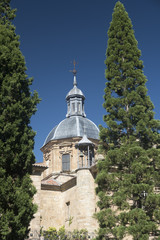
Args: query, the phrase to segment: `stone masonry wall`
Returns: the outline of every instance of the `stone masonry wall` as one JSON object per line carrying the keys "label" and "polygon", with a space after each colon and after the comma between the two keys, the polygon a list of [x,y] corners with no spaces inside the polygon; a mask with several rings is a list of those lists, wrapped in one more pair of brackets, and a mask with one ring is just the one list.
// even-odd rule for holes
{"label": "stone masonry wall", "polygon": [[95,231],[98,227],[97,221],[93,218],[93,215],[96,211],[96,203],[95,186],[94,179],[89,169],[79,169],[77,172],[77,190],[76,188],[77,194],[78,207],[77,210],[77,223],[78,229],[86,228],[90,233]]}

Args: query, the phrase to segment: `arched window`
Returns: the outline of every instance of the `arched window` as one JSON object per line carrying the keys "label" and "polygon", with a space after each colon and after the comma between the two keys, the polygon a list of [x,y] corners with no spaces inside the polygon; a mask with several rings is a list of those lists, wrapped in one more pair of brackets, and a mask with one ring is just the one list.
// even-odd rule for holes
{"label": "arched window", "polygon": [[68,154],[63,154],[62,157],[62,171],[70,171],[70,155]]}
{"label": "arched window", "polygon": [[74,114],[75,112],[75,103],[72,103],[72,110]]}
{"label": "arched window", "polygon": [[77,111],[79,115],[80,113],[80,102],[78,102],[77,105]]}

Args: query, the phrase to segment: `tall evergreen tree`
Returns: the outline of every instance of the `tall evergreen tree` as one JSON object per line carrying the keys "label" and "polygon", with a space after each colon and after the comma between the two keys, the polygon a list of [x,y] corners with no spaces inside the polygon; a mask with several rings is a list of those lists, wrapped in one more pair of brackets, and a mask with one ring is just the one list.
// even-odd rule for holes
{"label": "tall evergreen tree", "polygon": [[29,224],[37,207],[32,203],[35,190],[29,175],[32,170],[32,164],[36,161],[33,153],[34,139],[34,133],[30,125],[30,119],[36,110],[36,106],[39,101],[37,93],[31,94],[30,90],[30,86],[32,83],[32,79],[27,77],[26,70],[25,61],[19,47],[19,38],[15,32],[15,28],[12,23],[15,16],[15,10],[12,10],[10,6],[10,0],[0,0],[0,240],[24,240],[28,232]]}
{"label": "tall evergreen tree", "polygon": [[105,127],[100,126],[100,148],[106,158],[98,163],[98,172],[96,180],[98,185],[96,190],[99,197],[98,207],[101,209],[97,215],[100,227],[97,239],[123,239],[126,235],[128,240],[131,235],[133,240],[148,240],[150,236],[154,236],[154,239],[160,239],[157,232],[160,222],[160,195],[155,191],[155,187],[160,187],[160,149],[159,151],[160,137],[159,131],[160,127],[160,122],[154,119],[153,105],[147,93],[146,85],[146,78],[143,72],[143,63],[140,59],[142,52],[138,49],[131,21],[122,3],[118,1],[115,6],[108,34],[108,45],[106,53],[106,79],[107,79],[104,98],[105,101],[103,105],[107,112],[104,117],[104,121],[107,126]]}

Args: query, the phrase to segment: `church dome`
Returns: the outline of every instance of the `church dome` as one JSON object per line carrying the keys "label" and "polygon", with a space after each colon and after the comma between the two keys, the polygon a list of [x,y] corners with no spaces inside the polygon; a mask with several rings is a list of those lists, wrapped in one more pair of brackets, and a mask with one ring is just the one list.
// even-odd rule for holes
{"label": "church dome", "polygon": [[86,134],[88,138],[95,139],[99,140],[99,130],[97,126],[90,120],[85,117],[79,116],[74,116],[67,118],[62,121],[54,128],[51,131],[47,137],[44,143],[44,145],[48,143],[49,141],[54,140],[68,138],[79,137],[83,137],[85,133]]}
{"label": "church dome", "polygon": [[76,72],[75,68],[73,72],[74,76],[73,87],[69,92],[66,97],[67,105],[67,110],[66,119],[60,122],[57,126],[53,128],[47,137],[44,143],[45,146],[49,141],[54,140],[69,138],[78,137],[82,137],[85,135],[89,138],[97,140],[99,139],[99,130],[97,126],[90,120],[86,118],[86,115],[84,109],[84,103],[85,97],[80,89],[77,88],[76,73]]}

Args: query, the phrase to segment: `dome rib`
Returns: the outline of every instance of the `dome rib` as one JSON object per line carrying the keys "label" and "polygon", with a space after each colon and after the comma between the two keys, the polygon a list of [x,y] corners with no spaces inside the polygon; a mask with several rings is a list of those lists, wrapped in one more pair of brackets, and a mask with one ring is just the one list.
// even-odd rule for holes
{"label": "dome rib", "polygon": [[83,137],[85,133],[86,134],[88,138],[97,139],[98,141],[99,137],[99,130],[97,126],[90,120],[81,116],[72,116],[72,117],[64,119],[54,128],[51,131],[48,135],[45,141],[43,146],[47,144],[49,141],[54,140],[69,138],[78,137]]}
{"label": "dome rib", "polygon": [[94,123],[94,125],[97,129],[99,133],[99,130],[97,126],[94,122],[89,119],[87,120],[90,121],[93,125]]}
{"label": "dome rib", "polygon": [[61,123],[65,121],[65,119],[60,122],[55,130],[53,138],[54,139],[56,135],[56,133],[61,124]]}
{"label": "dome rib", "polygon": [[76,117],[77,130],[77,136],[81,136],[80,135],[79,122],[79,119],[80,118]]}

